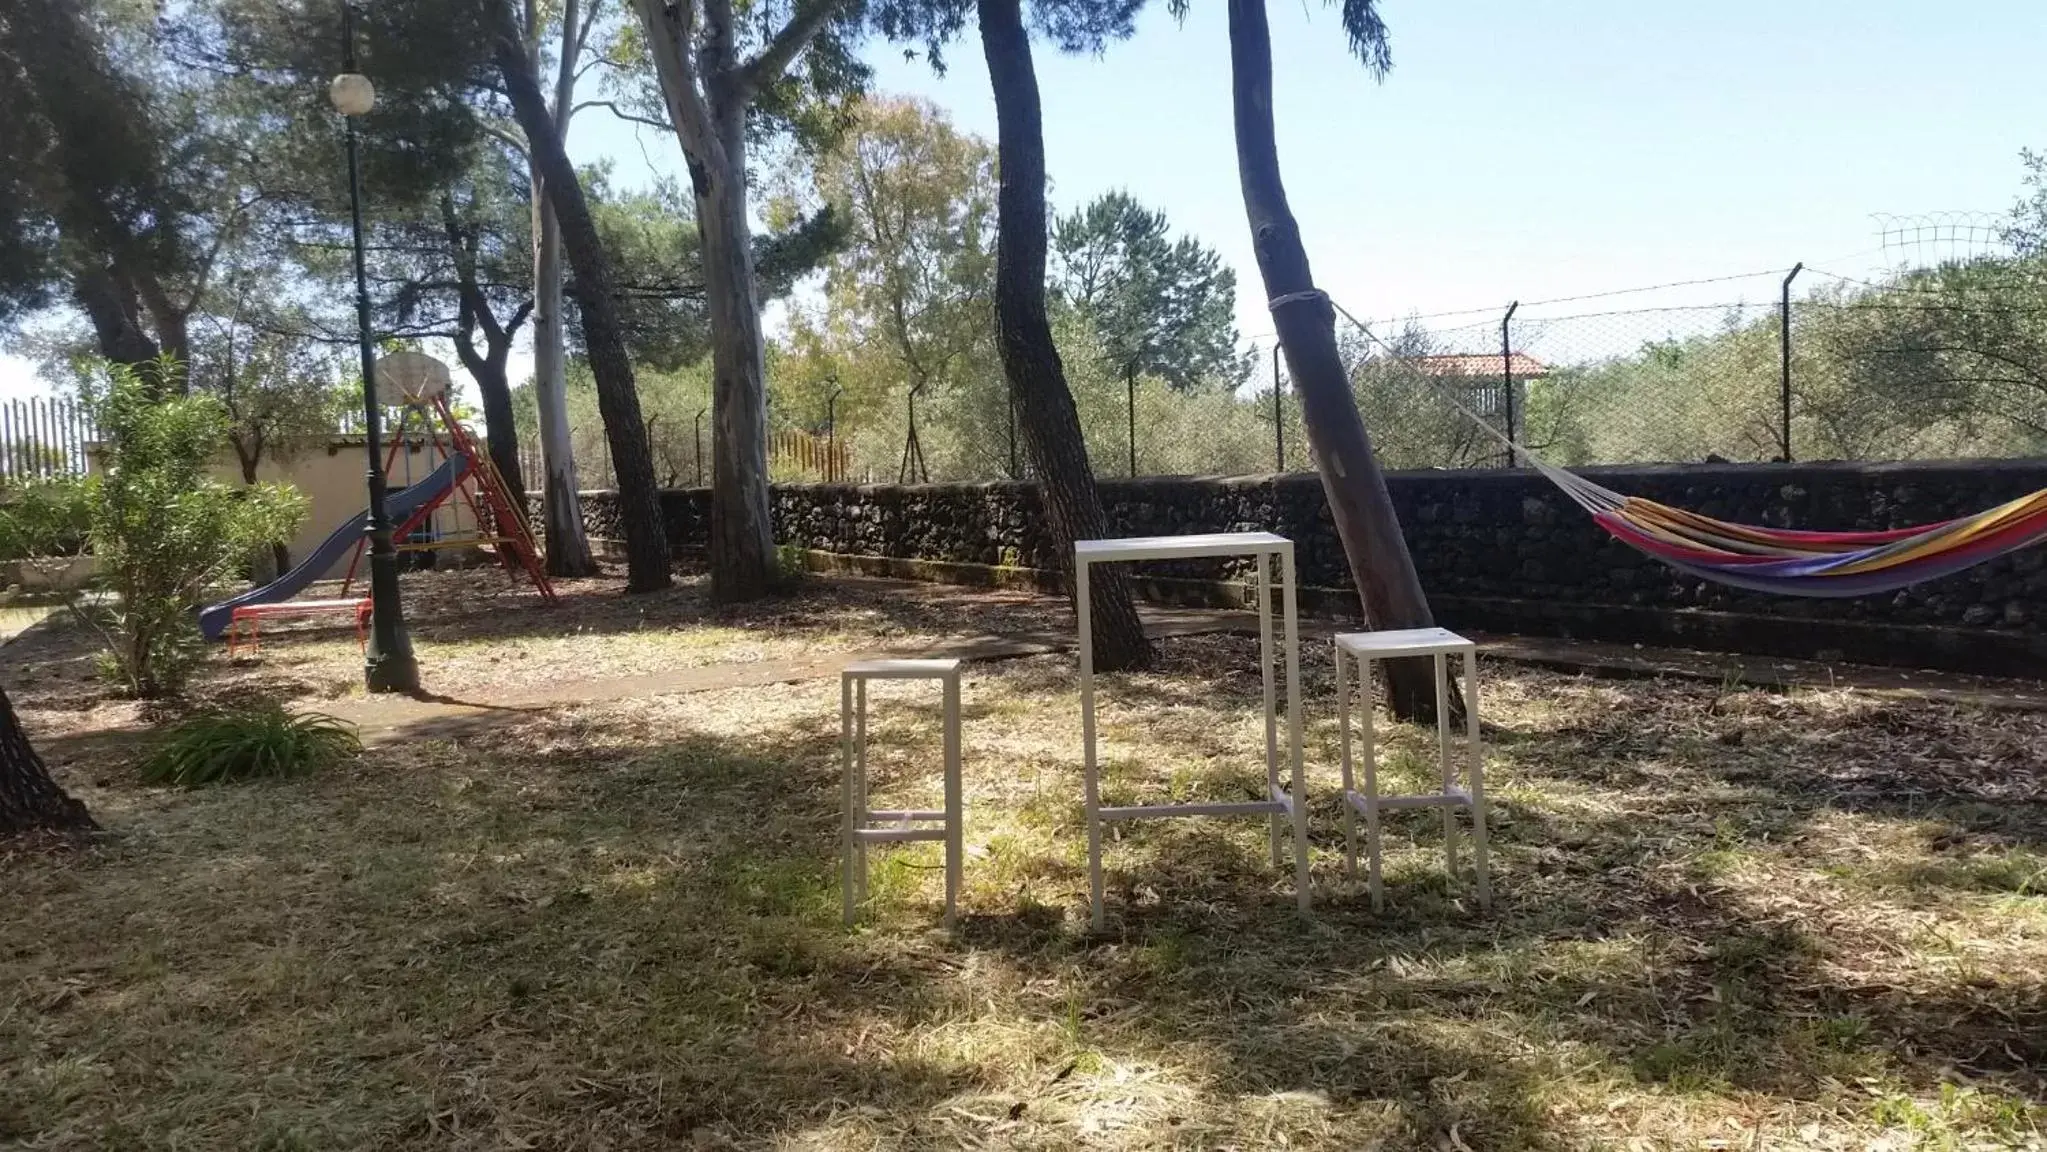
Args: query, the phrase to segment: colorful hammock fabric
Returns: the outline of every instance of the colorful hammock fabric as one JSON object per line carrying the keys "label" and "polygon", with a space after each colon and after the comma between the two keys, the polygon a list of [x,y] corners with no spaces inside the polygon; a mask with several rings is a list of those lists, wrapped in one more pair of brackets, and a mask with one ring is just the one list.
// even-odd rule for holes
{"label": "colorful hammock fabric", "polygon": [[[1976,514],[1931,524],[1884,531],[1824,532],[1779,529],[1728,522],[1613,491],[1566,470],[1545,464],[1443,388],[1444,399],[1485,433],[1534,466],[1617,539],[1678,570],[1727,585],[1769,593],[1811,597],[1850,597],[1885,593],[1956,572],[2047,540],[2047,489]],[[1370,339],[1378,341],[1370,328],[1317,289],[1271,300],[1272,308],[1307,299],[1325,300]]]}
{"label": "colorful hammock fabric", "polygon": [[2047,491],[2040,491],[1974,515],[1927,525],[1882,531],[1826,532],[1787,530],[1727,522],[1642,498],[1622,495],[1572,473],[1536,461],[1536,467],[1619,540],[1683,572],[1729,585],[1763,592],[1811,597],[1848,597],[1883,593],[1956,572],[2047,539]]}

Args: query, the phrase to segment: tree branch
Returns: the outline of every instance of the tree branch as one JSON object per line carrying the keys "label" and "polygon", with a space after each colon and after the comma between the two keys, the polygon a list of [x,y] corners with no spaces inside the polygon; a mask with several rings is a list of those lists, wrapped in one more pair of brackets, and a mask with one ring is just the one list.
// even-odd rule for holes
{"label": "tree branch", "polygon": [[686,153],[699,158],[699,162],[714,165],[720,150],[689,51],[695,23],[694,0],[680,0],[671,9],[661,0],[633,0],[640,16],[672,123]]}
{"label": "tree branch", "polygon": [[810,4],[800,9],[755,58],[738,69],[735,79],[742,100],[750,100],[759,89],[780,76],[842,7],[842,0],[813,0]]}
{"label": "tree branch", "polygon": [[518,152],[521,156],[530,158],[530,152],[527,143],[523,138],[502,127],[485,120],[478,119],[478,124],[484,132]]}
{"label": "tree branch", "polygon": [[602,108],[611,112],[614,116],[623,121],[652,127],[665,132],[672,130],[672,125],[666,122],[628,112],[619,106],[615,100],[587,100],[576,103],[571,109],[571,113],[588,108]]}

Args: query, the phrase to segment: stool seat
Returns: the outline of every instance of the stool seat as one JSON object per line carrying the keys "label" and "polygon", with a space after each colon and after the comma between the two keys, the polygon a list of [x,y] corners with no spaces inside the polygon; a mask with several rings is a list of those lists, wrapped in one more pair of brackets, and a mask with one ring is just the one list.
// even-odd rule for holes
{"label": "stool seat", "polygon": [[1408,656],[1431,655],[1441,652],[1462,652],[1476,648],[1473,641],[1441,627],[1424,628],[1346,633],[1339,634],[1334,638],[1337,647],[1355,656],[1379,659]]}
{"label": "stool seat", "polygon": [[878,658],[851,662],[843,667],[842,676],[852,679],[939,679],[957,675],[962,662],[955,658]]}
{"label": "stool seat", "polygon": [[[1369,872],[1368,883],[1373,909],[1383,908],[1380,820],[1381,811],[1407,809],[1443,809],[1445,859],[1453,877],[1457,870],[1457,809],[1471,812],[1477,898],[1482,907],[1490,905],[1488,845],[1479,718],[1475,642],[1446,629],[1428,628],[1338,634],[1334,639],[1340,732],[1341,770],[1347,870],[1355,876],[1358,852],[1356,814],[1365,815]],[[1375,660],[1424,657],[1433,659],[1441,781],[1440,792],[1381,796],[1378,789],[1371,666]],[[1450,702],[1448,661],[1461,655],[1464,666],[1466,780],[1461,786],[1452,756],[1449,723]],[[1352,750],[1351,696],[1348,665],[1357,664],[1362,713],[1362,788],[1358,788]]]}
{"label": "stool seat", "polygon": [[[842,667],[843,862],[842,885],[845,923],[853,924],[867,891],[867,849],[870,844],[918,841],[943,842],[945,860],[945,923],[952,927],[961,886],[963,805],[960,763],[960,659],[875,658],[850,662]],[[870,680],[938,680],[943,688],[944,808],[873,810],[868,805],[867,766],[867,685]]]}

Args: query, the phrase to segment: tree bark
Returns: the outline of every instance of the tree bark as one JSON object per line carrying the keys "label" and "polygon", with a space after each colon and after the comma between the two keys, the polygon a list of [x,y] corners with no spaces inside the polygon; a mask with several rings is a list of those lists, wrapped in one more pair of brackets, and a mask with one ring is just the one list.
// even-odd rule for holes
{"label": "tree bark", "polygon": [[494,342],[480,355],[464,340],[456,340],[458,354],[477,386],[485,418],[487,451],[504,484],[515,512],[523,519],[526,515],[527,497],[520,467],[519,444],[506,362],[512,334],[508,332],[502,342]]}
{"label": "tree bark", "polygon": [[[508,320],[500,322],[478,280],[474,234],[462,226],[450,194],[444,193],[440,203],[445,235],[456,274],[458,303],[457,331],[453,343],[462,364],[477,385],[485,414],[487,451],[510,499],[511,507],[523,523],[527,518],[526,495],[519,465],[519,448],[507,368],[511,346],[530,309],[530,303],[520,303]],[[480,334],[485,347],[479,352],[475,338]]]}
{"label": "tree bark", "polygon": [[597,574],[598,569],[590,549],[581,514],[572,439],[566,401],[565,336],[560,319],[564,308],[562,259],[558,223],[536,169],[532,180],[535,228],[534,384],[544,475],[543,507],[547,573],[555,577],[583,577]]}
{"label": "tree bark", "polygon": [[[751,61],[740,61],[735,30],[737,17],[731,0],[675,5],[659,0],[634,0],[670,118],[689,167],[696,204],[705,286],[713,337],[713,487],[709,546],[713,596],[726,602],[753,599],[773,592],[777,579],[767,466],[767,408],[764,356],[749,232],[745,139],[747,110],[757,92],[781,75],[839,9],[838,0],[815,0],[798,6]],[[695,25],[699,6],[704,17],[701,38]]]}
{"label": "tree bark", "polygon": [[[1291,378],[1301,399],[1304,421],[1330,510],[1361,598],[1368,627],[1377,630],[1427,627],[1434,623],[1370,439],[1357,410],[1335,336],[1333,307],[1315,288],[1299,229],[1288,203],[1281,174],[1273,121],[1271,45],[1264,0],[1228,0],[1235,130],[1241,189],[1257,260]],[[1433,664],[1424,658],[1385,662],[1390,709],[1403,720],[1430,720],[1436,715]]]}
{"label": "tree bark", "polygon": [[[236,455],[245,487],[253,487],[258,483],[262,446],[260,440],[253,444],[245,444],[240,437],[230,434],[231,443]],[[258,572],[257,584],[267,583],[290,570],[290,556],[288,544],[277,541],[269,547],[272,570],[267,580]]]}
{"label": "tree bark", "polygon": [[691,158],[688,163],[694,190],[713,343],[712,498],[709,547],[713,597],[729,602],[755,599],[772,591],[777,577],[768,478],[764,344],[757,305],[745,187],[744,108],[722,108],[712,107],[726,162],[717,169]]}
{"label": "tree bark", "polygon": [[100,354],[112,363],[129,367],[139,372],[148,371],[162,350],[142,329],[140,322],[140,303],[132,289],[125,288],[108,268],[80,268],[73,279],[73,296],[92,324]]}
{"label": "tree bark", "polygon": [[[1071,575],[1075,540],[1103,537],[1106,521],[1089,462],[1077,411],[1050,328],[1045,293],[1047,246],[1046,183],[1040,98],[1020,0],[978,0],[980,31],[998,117],[998,235],[995,303],[999,352],[1039,482],[1041,497],[1061,569]],[[1146,667],[1153,655],[1135,608],[1126,573],[1112,565],[1091,576],[1091,608],[1097,666],[1106,669]]]}
{"label": "tree bark", "polygon": [[97,830],[97,826],[82,803],[68,796],[50,775],[27,738],[4,688],[0,688],[0,838],[41,831],[65,833]]}
{"label": "tree bark", "polygon": [[647,592],[669,587],[672,581],[669,551],[650,447],[634,381],[632,365],[616,314],[610,270],[587,201],[537,82],[537,78],[516,34],[500,35],[495,51],[497,65],[561,228],[562,246],[579,285],[578,305],[600,409],[617,476],[621,520],[626,539],[629,592]]}
{"label": "tree bark", "polygon": [[[543,502],[545,562],[548,575],[569,578],[593,576],[598,572],[582,519],[566,393],[566,335],[562,324],[564,277],[559,226],[537,166],[531,164],[529,148],[530,192],[534,254],[534,385],[543,469]],[[555,109],[571,109],[579,52],[570,52],[568,38],[575,30],[565,7],[562,57],[557,77]],[[541,57],[540,17],[536,0],[526,0],[527,58],[537,76]],[[556,116],[556,134],[565,141],[566,119]]]}

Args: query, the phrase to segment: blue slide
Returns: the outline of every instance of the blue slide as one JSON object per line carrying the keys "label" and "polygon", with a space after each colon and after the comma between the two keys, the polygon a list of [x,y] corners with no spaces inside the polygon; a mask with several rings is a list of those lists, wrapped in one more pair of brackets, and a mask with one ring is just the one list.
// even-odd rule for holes
{"label": "blue slide", "polygon": [[[209,640],[219,640],[230,625],[234,609],[245,605],[275,603],[291,599],[332,568],[362,540],[368,517],[366,509],[338,527],[323,543],[288,572],[274,581],[199,611],[200,632]],[[387,505],[394,522],[400,522],[453,488],[467,473],[467,460],[460,456],[451,457],[425,479],[388,496]]]}

